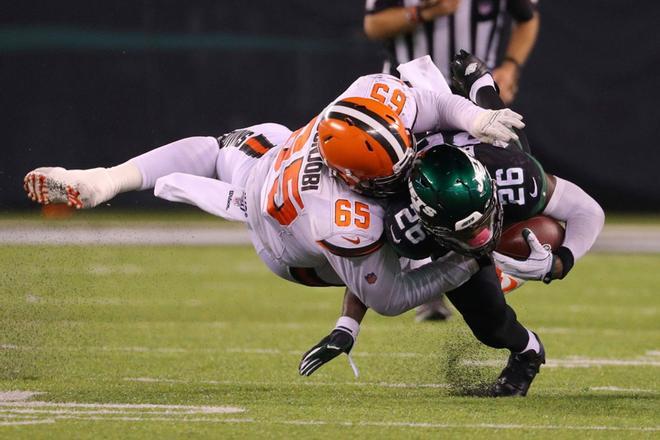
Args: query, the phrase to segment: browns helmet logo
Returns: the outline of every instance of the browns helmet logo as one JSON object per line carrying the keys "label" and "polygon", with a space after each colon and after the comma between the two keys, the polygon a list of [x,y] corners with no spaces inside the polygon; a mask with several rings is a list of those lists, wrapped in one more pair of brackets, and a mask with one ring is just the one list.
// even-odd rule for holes
{"label": "browns helmet logo", "polygon": [[366,280],[368,284],[374,284],[377,280],[377,276],[374,272],[370,273],[365,276],[365,280]]}

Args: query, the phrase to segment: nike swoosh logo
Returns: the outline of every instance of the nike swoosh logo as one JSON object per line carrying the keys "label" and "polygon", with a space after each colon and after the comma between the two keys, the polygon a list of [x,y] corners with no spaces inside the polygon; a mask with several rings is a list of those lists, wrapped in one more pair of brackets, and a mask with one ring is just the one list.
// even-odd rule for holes
{"label": "nike swoosh logo", "polygon": [[532,178],[533,184],[534,182],[534,187],[533,191],[530,192],[530,196],[532,197],[536,197],[538,193],[538,189],[537,184],[535,178]]}
{"label": "nike swoosh logo", "polygon": [[361,241],[359,237],[354,238],[350,238],[345,236],[342,236],[342,238],[351,243],[356,245],[360,244]]}
{"label": "nike swoosh logo", "polygon": [[390,229],[392,240],[396,245],[402,241],[401,239],[397,239],[394,233],[393,227],[391,226],[390,225]]}

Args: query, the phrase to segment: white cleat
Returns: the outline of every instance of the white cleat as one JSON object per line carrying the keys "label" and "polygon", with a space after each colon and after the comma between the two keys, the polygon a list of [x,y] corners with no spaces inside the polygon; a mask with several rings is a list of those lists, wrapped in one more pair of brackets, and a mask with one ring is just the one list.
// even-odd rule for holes
{"label": "white cleat", "polygon": [[77,209],[92,208],[116,195],[116,189],[105,168],[98,168],[87,170],[69,170],[59,167],[42,167],[29,172],[24,179],[24,188],[29,198],[38,203],[45,205],[53,203],[65,203],[69,206]]}

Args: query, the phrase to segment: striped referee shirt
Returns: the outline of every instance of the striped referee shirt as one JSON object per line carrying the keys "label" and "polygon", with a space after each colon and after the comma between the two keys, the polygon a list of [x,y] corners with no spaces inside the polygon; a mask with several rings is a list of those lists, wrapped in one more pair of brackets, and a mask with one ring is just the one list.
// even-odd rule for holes
{"label": "striped referee shirt", "polygon": [[[399,35],[386,41],[386,56],[383,72],[398,75],[396,68],[399,64],[428,54],[448,79],[450,72],[449,66],[453,55],[461,49],[468,51],[485,61],[490,68],[495,68],[497,61],[498,48],[507,14],[517,22],[524,22],[533,18],[537,0],[461,0],[458,8],[454,14],[440,17],[428,22],[422,23],[409,33]],[[373,14],[391,7],[407,7],[419,5],[420,0],[366,0],[366,14]]]}

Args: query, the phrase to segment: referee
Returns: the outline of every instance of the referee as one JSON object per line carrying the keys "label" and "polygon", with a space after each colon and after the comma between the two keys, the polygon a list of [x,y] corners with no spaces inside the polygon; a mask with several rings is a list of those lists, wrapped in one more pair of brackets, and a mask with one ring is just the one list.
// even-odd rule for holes
{"label": "referee", "polygon": [[[448,79],[451,57],[461,49],[468,51],[485,61],[492,70],[494,78],[499,87],[502,99],[507,105],[512,102],[516,94],[520,72],[534,46],[539,28],[539,17],[536,7],[537,0],[367,0],[364,22],[365,33],[371,40],[384,40],[387,54],[384,65],[384,72],[395,74],[397,65],[428,54]],[[508,23],[512,23],[509,40],[506,46],[505,56],[501,60],[497,59],[499,44]]]}

